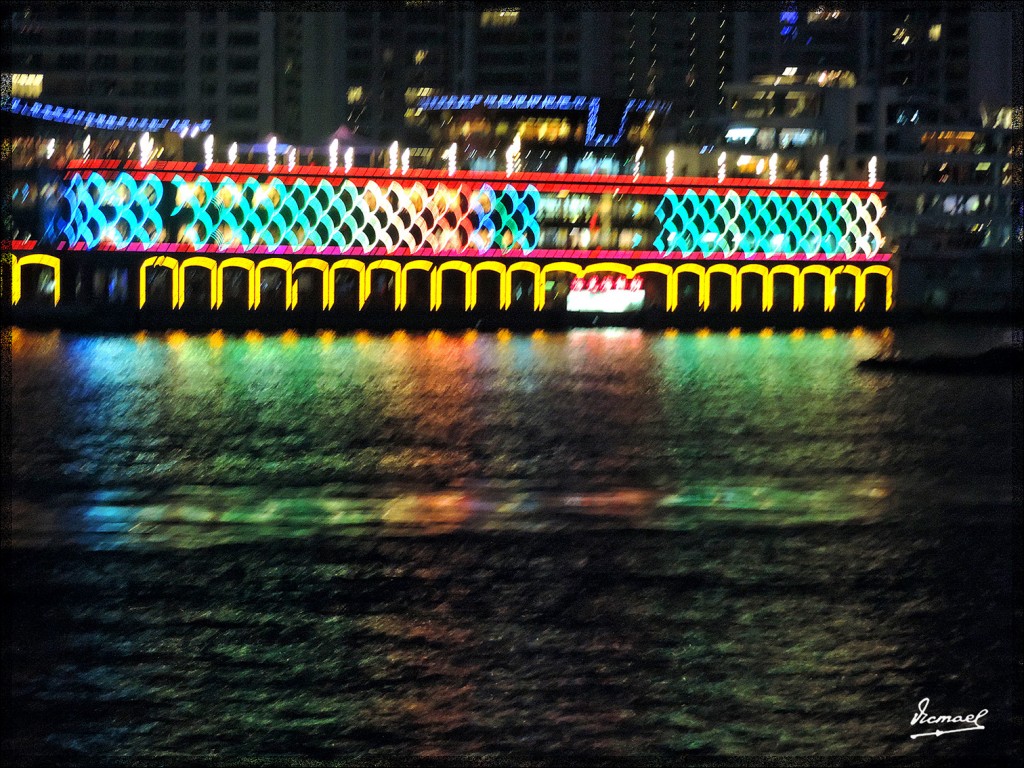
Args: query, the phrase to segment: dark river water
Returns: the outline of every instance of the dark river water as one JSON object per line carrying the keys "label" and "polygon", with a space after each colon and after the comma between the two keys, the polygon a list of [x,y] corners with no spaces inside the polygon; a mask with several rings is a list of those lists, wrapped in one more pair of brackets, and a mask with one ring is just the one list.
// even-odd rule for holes
{"label": "dark river water", "polygon": [[[104,764],[398,764],[427,760],[468,764],[677,764],[724,759],[829,761],[1020,757],[1020,661],[1014,579],[1019,576],[1020,376],[926,375],[858,370],[856,361],[906,345],[950,344],[933,332],[657,333],[604,329],[528,335],[94,336],[14,330],[10,342],[10,540],[6,616],[13,687],[4,732],[6,762]],[[910,722],[925,697],[929,716],[985,711],[982,730],[909,738],[941,727]],[[991,343],[977,330],[956,343]]]}

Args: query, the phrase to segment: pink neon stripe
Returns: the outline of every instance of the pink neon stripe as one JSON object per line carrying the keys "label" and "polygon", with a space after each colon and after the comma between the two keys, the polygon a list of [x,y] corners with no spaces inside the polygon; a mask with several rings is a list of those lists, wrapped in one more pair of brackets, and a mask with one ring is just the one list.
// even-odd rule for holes
{"label": "pink neon stripe", "polygon": [[[843,189],[832,184],[852,184],[852,182],[836,182],[824,187],[805,187],[780,184],[770,187],[754,187],[739,183],[705,186],[677,184],[675,179],[669,186],[662,182],[656,185],[621,184],[584,185],[571,181],[560,181],[552,183],[535,182],[529,178],[518,177],[514,179],[493,179],[475,180],[499,188],[507,184],[520,187],[532,184],[540,193],[561,192],[581,194],[600,194],[611,192],[625,195],[659,197],[669,190],[679,194],[691,191],[699,195],[705,195],[711,192],[722,194],[733,191],[741,195],[774,191],[783,198],[793,194],[802,198],[817,193],[835,193],[842,200],[853,194],[875,193],[883,201],[888,195],[880,186],[872,188],[863,185]],[[294,182],[298,178],[313,186],[326,177],[296,177],[290,174],[280,174],[276,171],[272,174],[257,174]],[[163,181],[170,181],[178,174],[187,183],[192,183],[202,174],[192,173],[173,174],[168,172],[155,172],[154,176]],[[350,180],[357,189],[363,188],[373,178],[349,177],[336,179],[332,177],[328,180],[340,182]],[[106,181],[113,181],[120,171],[96,172]],[[231,173],[227,178],[236,183],[243,183],[250,176]],[[477,191],[480,187],[469,186],[467,192]],[[216,183],[225,177],[210,179]],[[456,181],[472,181],[468,179],[452,179]]]}
{"label": "pink neon stripe", "polygon": [[[571,260],[583,261],[618,260],[638,261],[705,262],[715,261],[736,262],[820,262],[843,263],[859,262],[882,263],[892,260],[892,253],[878,253],[870,257],[864,254],[855,254],[848,257],[803,253],[789,255],[770,253],[756,253],[748,257],[741,254],[710,253],[706,256],[698,252],[685,253],[656,251],[535,249],[527,253],[521,250],[502,252],[493,250],[468,252],[448,250],[437,252],[399,248],[390,253],[383,247],[376,247],[366,250],[359,248],[343,249],[337,246],[327,246],[320,250],[313,246],[302,246],[295,248],[280,246],[273,248],[263,245],[248,249],[238,246],[223,247],[214,245],[206,245],[196,248],[186,243],[157,244],[148,248],[138,243],[128,244],[127,251],[151,250],[162,253],[215,253],[225,255],[280,255],[284,256],[309,255],[344,256],[358,258],[411,258],[481,260],[498,259]],[[83,242],[70,245],[69,250],[82,251],[87,249]],[[58,243],[57,250],[65,249],[65,243]],[[108,245],[100,250],[118,250]]]}

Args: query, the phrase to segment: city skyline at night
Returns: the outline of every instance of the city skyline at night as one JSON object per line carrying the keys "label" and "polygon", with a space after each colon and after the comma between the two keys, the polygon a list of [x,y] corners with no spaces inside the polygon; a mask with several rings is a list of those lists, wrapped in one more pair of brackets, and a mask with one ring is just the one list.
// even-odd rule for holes
{"label": "city skyline at night", "polygon": [[1024,3],[901,3],[437,2],[252,3],[18,0],[3,12],[0,298],[0,507],[6,567],[4,765],[498,766],[1020,763],[1023,677],[1020,635],[1024,258]]}

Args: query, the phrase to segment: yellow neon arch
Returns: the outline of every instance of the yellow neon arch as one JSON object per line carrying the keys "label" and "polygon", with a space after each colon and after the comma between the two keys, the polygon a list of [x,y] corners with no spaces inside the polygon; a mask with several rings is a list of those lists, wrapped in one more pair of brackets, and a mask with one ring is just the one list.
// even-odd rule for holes
{"label": "yellow neon arch", "polygon": [[633,269],[627,265],[622,264],[615,262],[601,262],[588,265],[583,269],[581,276],[584,277],[594,272],[613,272],[624,275],[625,277],[630,278],[633,276]]}
{"label": "yellow neon arch", "polygon": [[172,308],[178,308],[179,285],[179,279],[178,260],[172,257],[163,255],[150,257],[144,260],[140,266],[139,281],[139,308],[143,308],[146,298],[146,268],[151,267],[164,267],[171,270],[171,280]]}
{"label": "yellow neon arch", "polygon": [[36,253],[18,257],[12,253],[8,254],[11,258],[11,293],[12,305],[17,304],[21,296],[21,266],[34,265],[44,266],[52,269],[54,277],[54,290],[53,295],[55,307],[58,303],[60,298],[60,262],[58,258],[48,254]]}
{"label": "yellow neon arch", "polygon": [[329,275],[328,308],[333,308],[335,301],[335,286],[336,272],[341,269],[352,269],[358,273],[358,308],[362,309],[369,292],[365,265],[360,261],[353,259],[342,259],[334,262],[330,267]]}
{"label": "yellow neon arch", "polygon": [[401,276],[396,282],[396,302],[399,302],[398,296],[399,290],[401,294],[400,301],[396,306],[397,309],[404,309],[407,303],[407,299],[408,273],[412,270],[422,270],[428,272],[429,284],[429,310],[435,310],[436,305],[434,270],[435,264],[429,260],[423,259],[419,259],[407,263],[402,267]]}
{"label": "yellow neon arch", "polygon": [[263,270],[270,268],[281,269],[285,274],[285,309],[292,309],[292,272],[293,266],[291,262],[282,258],[276,257],[271,257],[259,261],[256,266],[255,273],[256,288],[254,300],[254,307],[258,308],[260,303],[262,280],[261,278]]}
{"label": "yellow neon arch", "polygon": [[678,297],[678,283],[679,275],[685,273],[695,274],[698,278],[698,297],[699,305],[702,311],[706,311],[709,307],[705,302],[705,284],[708,280],[705,269],[703,265],[687,263],[676,267],[674,271],[675,275],[675,283],[676,297]]}
{"label": "yellow neon arch", "polygon": [[577,264],[563,261],[564,262],[554,262],[547,264],[542,268],[537,280],[537,286],[535,290],[535,309],[539,310],[543,309],[546,297],[546,292],[544,289],[544,285],[547,275],[551,272],[561,271],[570,273],[577,277],[582,277],[585,272],[584,268]]}
{"label": "yellow neon arch", "polygon": [[769,270],[765,265],[759,264],[745,264],[738,269],[737,276],[737,281],[740,287],[741,301],[742,299],[742,275],[752,273],[760,275],[762,279],[762,310],[767,311],[771,310],[773,303],[773,296],[771,290],[771,282],[769,278]]}
{"label": "yellow neon arch", "polygon": [[673,270],[671,266],[665,264],[653,263],[647,263],[636,266],[633,270],[634,275],[638,275],[645,272],[656,273],[664,275],[666,279],[666,311],[673,311],[677,308],[678,300],[678,281],[673,279]]}
{"label": "yellow neon arch", "polygon": [[516,271],[526,271],[532,273],[534,277],[534,309],[539,309],[543,308],[543,287],[542,274],[540,268],[536,263],[525,261],[518,261],[509,265],[506,274],[505,293],[503,299],[503,308],[510,308],[512,299],[512,273]]}
{"label": "yellow neon arch", "polygon": [[217,302],[216,307],[220,307],[223,303],[224,281],[224,273],[225,269],[233,267],[241,268],[246,270],[248,278],[248,291],[247,302],[249,310],[254,308],[254,294],[256,293],[255,276],[255,265],[252,260],[244,257],[232,257],[218,263],[218,281]]}
{"label": "yellow neon arch", "polygon": [[863,309],[865,302],[865,279],[861,272],[860,268],[854,265],[843,265],[833,270],[833,281],[840,274],[851,274],[855,279],[854,310],[859,312]]}
{"label": "yellow neon arch", "polygon": [[[314,269],[320,272],[322,277],[322,309],[327,310],[331,302],[331,292],[328,279],[329,271],[329,266],[326,261],[318,258],[306,258],[295,263],[292,271],[292,275],[300,269]],[[291,305],[294,309],[297,305],[298,293],[298,281],[293,279],[291,285],[292,294],[291,299]]]}
{"label": "yellow neon arch", "polygon": [[471,300],[475,302],[470,285],[471,283],[472,267],[464,261],[448,261],[441,264],[432,273],[432,295],[434,299],[432,303],[432,309],[439,309],[442,301],[442,273],[447,270],[456,270],[463,273],[465,288],[465,308],[468,312],[471,307]]}
{"label": "yellow neon arch", "polygon": [[730,310],[736,312],[740,307],[742,297],[741,280],[735,267],[730,264],[719,263],[710,265],[705,271],[705,278],[702,285],[703,295],[702,304],[706,310],[710,305],[711,276],[716,273],[724,273],[730,275],[731,285],[731,303]]}
{"label": "yellow neon arch", "polygon": [[798,311],[802,310],[804,304],[803,279],[799,268],[792,264],[782,264],[773,267],[769,270],[768,281],[768,290],[772,297],[772,301],[774,301],[774,294],[775,276],[778,274],[787,274],[793,277],[794,288],[793,293],[793,310]]}
{"label": "yellow neon arch", "polygon": [[824,310],[827,312],[834,310],[835,300],[835,278],[833,272],[829,267],[819,264],[812,264],[804,267],[801,274],[802,282],[806,283],[806,275],[811,274],[819,274],[823,276],[825,284]]}
{"label": "yellow neon arch", "polygon": [[186,280],[185,279],[186,269],[190,267],[198,267],[208,269],[210,277],[210,305],[211,309],[220,305],[218,273],[217,263],[212,258],[204,256],[192,256],[180,262],[178,267],[179,277],[177,281],[178,291],[177,303],[179,307],[184,305]]}
{"label": "yellow neon arch", "polygon": [[[891,309],[893,302],[893,272],[890,267],[876,264],[865,267],[862,271],[862,279],[865,285],[865,295],[866,293],[866,279],[869,274],[878,274],[883,276],[886,281],[886,299],[885,310]],[[863,310],[863,305],[859,308]]]}
{"label": "yellow neon arch", "polygon": [[364,287],[365,293],[363,298],[364,302],[369,297],[371,289],[371,281],[372,271],[376,269],[385,269],[392,272],[395,277],[395,310],[400,309],[404,300],[404,295],[402,275],[402,267],[397,261],[389,259],[381,259],[370,263],[366,268],[366,283]]}
{"label": "yellow neon arch", "polygon": [[485,261],[476,264],[473,269],[471,285],[472,293],[472,297],[468,304],[469,309],[474,309],[477,303],[479,284],[479,273],[485,270],[499,273],[499,308],[504,310],[504,306],[505,285],[508,278],[506,267],[502,263],[495,261]]}

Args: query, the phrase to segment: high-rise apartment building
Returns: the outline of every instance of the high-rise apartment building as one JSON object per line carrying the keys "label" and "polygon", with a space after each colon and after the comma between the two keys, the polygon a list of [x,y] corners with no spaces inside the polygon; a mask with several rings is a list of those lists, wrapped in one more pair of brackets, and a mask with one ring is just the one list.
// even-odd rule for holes
{"label": "high-rise apartment building", "polygon": [[606,21],[612,30],[608,41],[614,75],[613,92],[620,97],[653,98],[671,101],[675,107],[663,130],[666,138],[684,141],[696,138],[725,114],[724,85],[733,79],[734,58],[732,53],[735,13],[730,11],[689,11],[654,3],[639,3],[626,10],[619,10],[606,14]]}
{"label": "high-rise apartment building", "polygon": [[279,51],[277,122],[281,133],[303,143],[320,142],[342,123],[371,140],[415,140],[424,136],[415,104],[420,97],[446,93],[529,93],[610,94],[614,87],[609,75],[612,53],[604,39],[609,29],[602,12],[576,8],[563,9],[547,5],[467,9],[439,3],[408,2],[401,4],[362,7],[342,5],[335,11],[278,14]]}
{"label": "high-rise apartment building", "polygon": [[919,109],[919,119],[934,121],[977,119],[980,104],[1010,103],[1012,61],[1011,48],[1021,43],[1012,41],[1014,22],[1019,26],[1020,15],[940,0],[931,3],[895,4],[854,10],[842,4],[783,3],[762,9],[736,11],[734,44],[736,82],[746,82],[759,75],[780,74],[790,67],[803,71],[831,70],[852,72],[860,85],[897,88],[905,105]]}
{"label": "high-rise apartment building", "polygon": [[10,57],[13,72],[42,75],[40,102],[100,113],[142,117],[210,119],[219,135],[227,139],[252,140],[274,129],[275,13],[250,10],[218,10],[213,6],[193,12],[182,6],[157,3],[125,5],[97,2],[93,3],[28,3],[15,6],[11,18],[12,35]]}
{"label": "high-rise apartment building", "polygon": [[967,309],[996,305],[1009,294],[1009,273],[1024,230],[1021,199],[1020,11],[940,3],[893,5],[851,12],[842,6],[789,4],[773,9],[737,12],[737,82],[725,86],[731,115],[719,144],[732,170],[766,168],[773,155],[780,174],[788,170],[803,178],[829,173],[834,177],[876,178],[885,181],[887,214],[884,234],[900,262],[903,306],[919,304]]}
{"label": "high-rise apartment building", "polygon": [[[303,143],[320,141],[342,123],[374,141],[423,139],[422,124],[415,105],[418,98],[439,94],[496,93],[559,94],[666,100],[676,105],[666,129],[671,133],[682,132],[681,139],[725,112],[724,85],[733,78],[733,12],[691,12],[658,3],[641,3],[629,8],[524,4],[520,6],[480,6],[470,9],[438,3],[408,2],[398,5],[340,7],[338,11],[278,14],[278,73],[277,124],[281,133]],[[296,100],[305,82],[301,106]]]}
{"label": "high-rise apartment building", "polygon": [[[674,109],[661,126],[665,141],[701,142],[723,127],[731,110],[727,86],[788,70],[852,72],[859,87],[896,88],[904,119],[937,122],[976,117],[981,103],[995,109],[1009,103],[1012,57],[992,54],[1008,45],[1012,27],[1002,15],[941,0],[934,3],[861,9],[794,2],[734,9],[696,10],[655,2],[593,7],[549,3],[469,6],[419,0],[398,3],[344,3],[327,10],[309,11],[284,7],[275,12],[213,5],[191,9],[158,3],[127,5],[99,2],[87,4],[24,3],[13,8],[12,72],[44,76],[42,101],[108,113],[212,120],[219,140],[259,141],[273,131],[285,142],[320,146],[341,124],[370,141],[422,142],[426,135],[416,101],[429,95],[479,93],[565,94],[672,101]],[[987,58],[997,76],[978,76],[975,64]],[[886,137],[880,134],[871,149],[884,149]]]}
{"label": "high-rise apartment building", "polygon": [[214,4],[180,14],[184,17],[183,44],[183,77],[185,86],[182,91],[181,108],[186,114],[206,117],[212,120],[218,136],[225,140],[250,140],[262,137],[274,130],[275,71],[278,65],[275,55],[276,13],[238,8],[219,10]]}

